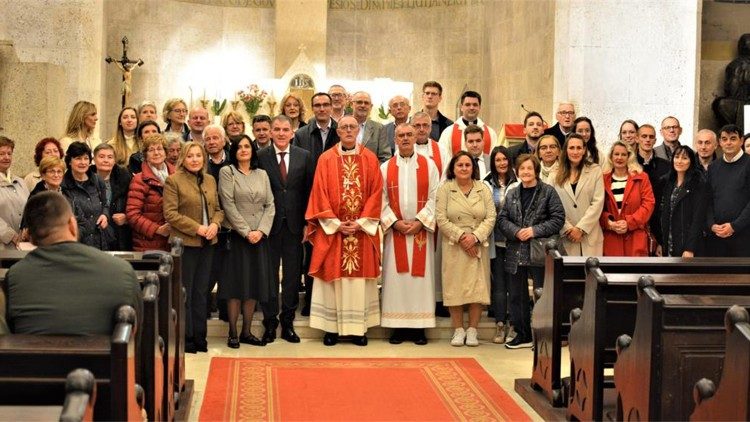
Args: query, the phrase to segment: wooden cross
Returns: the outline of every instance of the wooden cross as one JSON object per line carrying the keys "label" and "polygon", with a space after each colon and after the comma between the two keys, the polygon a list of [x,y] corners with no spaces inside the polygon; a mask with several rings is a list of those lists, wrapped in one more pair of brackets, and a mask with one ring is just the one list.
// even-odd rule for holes
{"label": "wooden cross", "polygon": [[123,73],[122,78],[122,98],[121,105],[124,109],[128,101],[128,98],[131,92],[132,71],[136,68],[142,66],[144,63],[142,59],[132,60],[127,57],[127,53],[129,41],[125,35],[121,41],[123,45],[123,54],[120,60],[113,59],[111,56],[106,57],[104,62],[111,63],[115,63],[118,69]]}

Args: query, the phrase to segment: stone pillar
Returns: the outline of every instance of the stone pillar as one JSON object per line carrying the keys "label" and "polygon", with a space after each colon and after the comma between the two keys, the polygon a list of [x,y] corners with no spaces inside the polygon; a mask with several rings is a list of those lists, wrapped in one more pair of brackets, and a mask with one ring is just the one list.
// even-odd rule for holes
{"label": "stone pillar", "polygon": [[[683,128],[682,143],[691,144],[697,123],[698,91],[699,79],[701,2],[696,0],[664,0],[657,2],[613,2],[601,0],[561,0],[556,2],[553,107],[560,101],[571,101],[577,104],[578,115],[590,116],[595,126],[601,152],[608,153],[610,145],[616,140],[620,123],[630,117],[640,123],[650,123],[658,128],[663,118],[672,114],[679,119]],[[657,129],[657,142],[662,143]]]}
{"label": "stone pillar", "polygon": [[304,44],[306,55],[316,68],[324,69],[326,61],[327,22],[328,2],[317,0],[277,0],[275,8],[275,77],[280,78],[292,64],[299,53],[299,47]]}

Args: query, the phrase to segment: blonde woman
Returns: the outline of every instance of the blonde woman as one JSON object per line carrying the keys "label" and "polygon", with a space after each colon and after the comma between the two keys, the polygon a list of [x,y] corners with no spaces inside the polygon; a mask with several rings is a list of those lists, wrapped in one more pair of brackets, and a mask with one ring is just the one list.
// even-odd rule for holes
{"label": "blonde woman", "polygon": [[189,128],[186,122],[188,111],[187,105],[184,100],[177,98],[172,98],[165,102],[162,113],[162,118],[166,125],[164,133],[168,133],[171,132],[180,134],[184,141],[186,141],[189,133]]}
{"label": "blonde woman", "polygon": [[280,114],[287,116],[291,121],[292,132],[306,125],[305,120],[305,114],[306,110],[303,102],[298,96],[292,93],[288,93],[282,98],[281,105],[281,110]]}
{"label": "blonde woman", "polygon": [[98,113],[95,105],[87,101],[79,101],[73,107],[70,113],[67,123],[64,137],[59,140],[65,152],[72,142],[81,142],[86,144],[91,150],[101,143],[100,139],[93,134],[98,120]]}
{"label": "blonde woman", "polygon": [[655,198],[648,176],[637,162],[634,151],[623,141],[616,141],[613,146],[607,158],[603,177],[605,192],[605,205],[599,221],[604,230],[604,241],[603,248],[605,256],[648,256],[648,223],[655,207]]}
{"label": "blonde woman", "polygon": [[227,136],[229,138],[245,134],[245,124],[243,116],[238,112],[232,110],[225,114],[222,119],[221,124],[224,129]]}
{"label": "blonde woman", "polygon": [[217,235],[224,216],[219,204],[217,184],[212,175],[206,173],[207,155],[202,145],[196,142],[189,142],[182,151],[177,171],[166,179],[163,194],[163,210],[166,221],[170,226],[170,238],[179,237],[183,239],[184,247],[182,266],[183,285],[186,290],[186,312],[185,353],[207,352],[207,303],[209,276],[211,271],[214,246],[217,242]]}
{"label": "blonde woman", "polygon": [[137,110],[132,107],[124,107],[118,115],[117,123],[117,127],[114,137],[107,142],[114,147],[115,152],[116,164],[122,166],[127,166],[130,156],[140,150],[140,140],[134,135],[138,124]]}
{"label": "blonde woman", "polygon": [[549,175],[549,181],[555,188],[565,209],[565,222],[561,232],[563,236],[563,245],[567,255],[578,256],[601,256],[603,247],[603,234],[599,222],[604,202],[604,191],[601,167],[590,160],[584,139],[580,134],[572,133],[567,137],[561,152],[559,168]]}

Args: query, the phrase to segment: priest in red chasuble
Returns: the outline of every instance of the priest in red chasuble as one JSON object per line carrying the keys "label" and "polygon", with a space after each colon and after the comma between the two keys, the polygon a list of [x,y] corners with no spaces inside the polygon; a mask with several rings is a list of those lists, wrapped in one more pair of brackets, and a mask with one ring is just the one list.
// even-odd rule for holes
{"label": "priest in red chasuble", "polygon": [[383,203],[381,226],[385,234],[383,258],[382,326],[395,328],[390,337],[390,343],[397,344],[408,340],[420,345],[428,344],[424,328],[435,327],[434,233],[436,228],[435,211],[435,201],[439,180],[438,168],[431,159],[415,152],[416,130],[412,125],[404,123],[397,126],[395,130],[396,155],[381,165],[381,172],[384,180]]}
{"label": "priest in red chasuble", "polygon": [[351,336],[353,343],[362,346],[367,344],[366,329],[380,324],[380,310],[377,284],[380,274],[380,240],[378,230],[381,212],[383,183],[380,172],[378,158],[364,146],[357,143],[358,123],[352,116],[346,116],[339,120],[337,130],[340,140],[338,144],[321,155],[318,162],[305,218],[308,223],[308,239],[312,242],[313,248],[309,272],[314,279],[310,315],[310,326],[325,331],[324,344],[330,346],[337,344],[339,335]]}

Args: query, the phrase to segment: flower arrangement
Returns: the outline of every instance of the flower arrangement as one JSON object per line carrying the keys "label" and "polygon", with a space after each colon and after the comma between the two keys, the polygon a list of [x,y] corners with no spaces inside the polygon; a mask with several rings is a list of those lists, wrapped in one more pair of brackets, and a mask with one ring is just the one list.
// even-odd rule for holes
{"label": "flower arrangement", "polygon": [[264,100],[269,95],[265,90],[261,90],[255,83],[248,86],[247,91],[243,90],[239,91],[237,94],[240,100],[244,103],[246,111],[251,118],[255,116]]}

